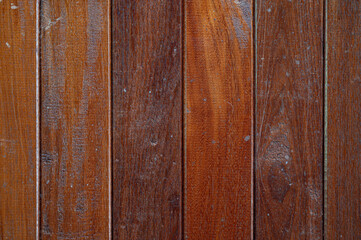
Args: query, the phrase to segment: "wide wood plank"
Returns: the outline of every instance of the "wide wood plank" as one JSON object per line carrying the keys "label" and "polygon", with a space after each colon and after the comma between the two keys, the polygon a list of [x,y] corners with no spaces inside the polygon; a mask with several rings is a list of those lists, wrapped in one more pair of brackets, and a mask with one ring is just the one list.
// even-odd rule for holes
{"label": "wide wood plank", "polygon": [[132,0],[114,0],[112,8],[112,40],[113,126],[113,239],[181,239],[181,203],[182,185],[181,176],[182,158],[181,154],[182,134],[182,112],[181,55],[182,51],[181,36],[181,0],[154,0],[150,1]]}
{"label": "wide wood plank", "polygon": [[253,143],[252,125],[253,119],[253,45],[252,28],[253,22],[252,12],[253,4],[251,0],[230,1],[212,0],[199,1],[195,0],[186,0],[185,59],[185,96],[186,103],[185,116],[186,120],[185,129],[186,164],[185,173],[186,182],[185,187],[185,239],[252,239],[253,191],[252,179]]}
{"label": "wide wood plank", "polygon": [[36,235],[36,166],[37,159],[36,138],[37,127],[36,120],[36,91],[36,22],[37,16],[36,1],[18,0],[16,1],[0,1],[0,118],[0,239],[35,239]]}
{"label": "wide wood plank", "polygon": [[327,176],[326,226],[325,230],[328,239],[361,239],[361,140],[361,28],[361,5],[360,1],[354,0],[347,1],[339,0],[329,0],[327,8],[327,101]]}
{"label": "wide wood plank", "polygon": [[303,1],[257,0],[257,80],[256,135],[256,239],[321,239],[323,223],[322,219],[323,199],[323,0]]}
{"label": "wide wood plank", "polygon": [[84,0],[71,1],[43,0],[41,6],[41,91],[42,95],[41,120],[41,235],[42,239],[107,239],[109,235],[109,171],[110,157],[109,152],[110,116],[110,94],[108,41],[109,27],[109,8],[108,1]]}

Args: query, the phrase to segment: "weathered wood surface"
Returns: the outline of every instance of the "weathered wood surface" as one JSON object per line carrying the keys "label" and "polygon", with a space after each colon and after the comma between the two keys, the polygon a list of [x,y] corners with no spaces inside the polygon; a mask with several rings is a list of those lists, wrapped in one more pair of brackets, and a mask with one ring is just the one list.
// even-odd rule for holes
{"label": "weathered wood surface", "polygon": [[41,235],[42,239],[107,239],[109,235],[109,170],[110,156],[109,150],[110,118],[109,73],[108,34],[109,8],[108,1],[83,0],[71,1],[43,0],[41,4],[41,117]]}
{"label": "weathered wood surface", "polygon": [[253,112],[253,78],[252,1],[248,0],[236,1],[200,1],[186,0],[185,20],[186,24],[185,33],[185,98],[186,102],[185,117],[185,149],[186,155],[185,182],[185,239],[248,239],[252,238],[253,190],[252,180],[253,142],[252,130]]}
{"label": "weathered wood surface", "polygon": [[323,229],[323,103],[323,1],[319,0],[305,1],[257,0],[257,79],[256,132],[256,235],[256,239],[322,239]]}
{"label": "weathered wood surface", "polygon": [[36,235],[36,163],[37,159],[36,140],[36,80],[36,20],[37,16],[36,1],[6,1],[0,2],[0,239],[35,239]]}
{"label": "weathered wood surface", "polygon": [[327,8],[327,52],[328,56],[327,65],[327,173],[326,227],[325,228],[327,239],[361,239],[361,77],[361,2],[354,0],[349,1],[335,0],[329,0]]}
{"label": "weathered wood surface", "polygon": [[182,51],[181,36],[181,0],[164,0],[144,1],[125,0],[123,1],[113,1],[112,16],[112,47],[113,55],[112,59],[113,93],[113,207],[112,213],[113,219],[113,239],[181,239],[182,158],[181,154],[182,134],[182,74],[181,55]]}

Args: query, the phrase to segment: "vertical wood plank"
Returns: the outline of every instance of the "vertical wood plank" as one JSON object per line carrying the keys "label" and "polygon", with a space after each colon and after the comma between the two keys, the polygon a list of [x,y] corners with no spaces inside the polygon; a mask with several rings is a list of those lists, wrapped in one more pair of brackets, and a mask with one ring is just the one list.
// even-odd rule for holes
{"label": "vertical wood plank", "polygon": [[41,187],[41,234],[43,239],[107,239],[109,235],[109,193],[109,136],[110,132],[109,119],[109,84],[108,23],[108,0],[83,0],[71,1],[43,0],[41,7],[41,76],[42,84],[41,95],[42,99],[41,116]]}
{"label": "vertical wood plank", "polygon": [[361,239],[361,161],[361,77],[361,27],[361,2],[354,0],[347,1],[337,0],[329,0],[327,10],[327,79],[327,168],[327,211],[326,234],[328,239]]}
{"label": "vertical wood plank", "polygon": [[185,237],[189,239],[252,239],[253,195],[252,175],[253,145],[252,127],[253,117],[253,61],[252,12],[253,4],[251,0],[230,1],[212,0],[199,1],[195,0],[186,0],[186,28],[185,32],[186,44],[185,82],[186,86],[186,149]]}
{"label": "vertical wood plank", "polygon": [[150,1],[132,0],[114,0],[112,10],[112,33],[113,123],[113,239],[181,239],[181,195],[182,189],[181,174],[182,114],[181,53],[182,49],[181,38],[181,0],[154,0]]}
{"label": "vertical wood plank", "polygon": [[256,119],[256,239],[322,239],[323,169],[323,0],[317,0],[307,1],[257,0],[257,96]]}
{"label": "vertical wood plank", "polygon": [[36,41],[36,22],[37,16],[36,1],[16,0],[18,1],[0,1],[0,24],[1,28],[0,35],[0,239],[35,239],[36,235],[36,129]]}

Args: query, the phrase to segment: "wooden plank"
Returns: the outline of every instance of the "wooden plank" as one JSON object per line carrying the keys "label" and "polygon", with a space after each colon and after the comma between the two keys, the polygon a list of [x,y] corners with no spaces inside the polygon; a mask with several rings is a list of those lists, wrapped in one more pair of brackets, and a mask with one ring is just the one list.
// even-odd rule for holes
{"label": "wooden plank", "polygon": [[71,1],[43,0],[41,6],[41,78],[42,82],[41,133],[41,192],[41,234],[43,239],[109,239],[109,170],[110,158],[109,147],[110,121],[109,117],[110,94],[108,41],[109,29],[108,24],[109,18],[108,1],[85,0]]}
{"label": "wooden plank", "polygon": [[253,4],[251,0],[230,1],[212,0],[199,1],[193,0],[186,0],[186,53],[185,73],[186,95],[186,132],[185,214],[185,237],[189,239],[252,239],[253,191],[252,179],[253,143],[252,129],[253,115],[253,44],[252,29],[253,21],[252,12]]}
{"label": "wooden plank", "polygon": [[323,201],[323,1],[319,0],[305,1],[257,0],[257,85],[256,128],[256,239],[321,239],[323,223],[322,217]]}
{"label": "wooden plank", "polygon": [[113,1],[112,12],[112,40],[113,108],[113,239],[181,239],[181,195],[182,189],[181,174],[182,158],[181,154],[182,134],[182,113],[181,54],[182,50],[181,37],[181,0],[155,0],[149,1],[131,0]]}
{"label": "wooden plank", "polygon": [[37,104],[36,66],[36,24],[37,14],[35,1],[17,0],[19,1],[6,1],[0,2],[0,24],[1,28],[0,39],[0,239],[36,239],[36,207],[36,165],[37,159],[36,138],[37,120],[36,109]]}
{"label": "wooden plank", "polygon": [[327,10],[327,59],[327,140],[327,202],[326,206],[327,212],[326,233],[328,239],[361,239],[361,161],[361,83],[361,68],[360,64],[361,60],[361,2],[354,0],[349,1],[335,0],[329,0]]}

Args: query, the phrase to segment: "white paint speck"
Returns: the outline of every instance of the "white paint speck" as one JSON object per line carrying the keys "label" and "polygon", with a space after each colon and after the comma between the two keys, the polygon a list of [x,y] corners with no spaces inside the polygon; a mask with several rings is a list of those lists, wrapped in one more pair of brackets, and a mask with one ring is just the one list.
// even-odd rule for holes
{"label": "white paint speck", "polygon": [[301,63],[299,62],[301,61],[297,60],[294,62],[298,65]]}
{"label": "white paint speck", "polygon": [[153,93],[151,92],[153,91],[149,91],[149,94]]}
{"label": "white paint speck", "polygon": [[125,88],[124,87],[123,92],[127,92],[127,89]]}
{"label": "white paint speck", "polygon": [[290,73],[288,72],[286,72],[286,76],[289,77],[290,75]]}
{"label": "white paint speck", "polygon": [[289,155],[285,155],[285,159],[289,160],[288,159],[290,158]]}
{"label": "white paint speck", "polygon": [[10,45],[7,41],[6,44],[9,49],[10,47]]}
{"label": "white paint speck", "polygon": [[271,8],[269,8],[268,7],[267,12],[271,12]]}
{"label": "white paint speck", "polygon": [[244,138],[245,141],[249,141],[250,140],[250,136],[249,135]]}
{"label": "white paint speck", "polygon": [[19,6],[15,6],[12,2],[11,5],[11,9],[17,9],[18,7]]}
{"label": "white paint speck", "polygon": [[205,98],[202,100],[205,102],[208,100]]}

